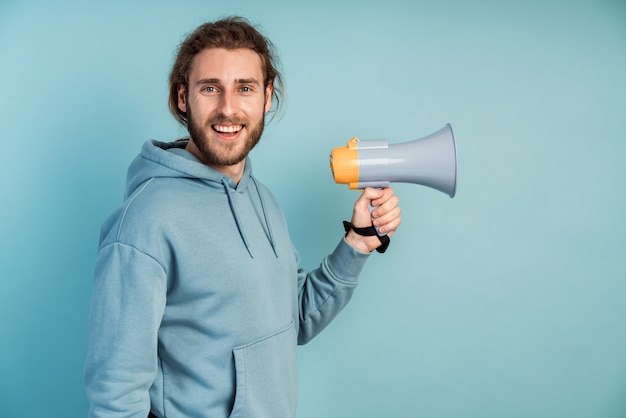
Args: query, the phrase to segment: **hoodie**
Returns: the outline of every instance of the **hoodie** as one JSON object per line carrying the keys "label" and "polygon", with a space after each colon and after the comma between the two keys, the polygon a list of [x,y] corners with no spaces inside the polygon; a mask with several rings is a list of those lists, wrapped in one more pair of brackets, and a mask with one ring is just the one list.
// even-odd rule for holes
{"label": "hoodie", "polygon": [[305,344],[320,332],[348,302],[358,282],[358,276],[368,256],[355,250],[341,239],[333,252],[322,260],[319,268],[309,272],[299,268],[299,257],[291,242],[285,218],[276,200],[267,188],[253,176],[251,162],[247,158],[243,177],[237,184],[229,177],[203,164],[184,149],[187,142],[164,143],[149,140],[129,167],[124,203],[103,224],[95,270],[89,325],[88,351],[85,368],[85,385],[90,404],[90,417],[146,417],[149,411],[160,417],[291,417],[295,415],[298,390],[296,344]]}

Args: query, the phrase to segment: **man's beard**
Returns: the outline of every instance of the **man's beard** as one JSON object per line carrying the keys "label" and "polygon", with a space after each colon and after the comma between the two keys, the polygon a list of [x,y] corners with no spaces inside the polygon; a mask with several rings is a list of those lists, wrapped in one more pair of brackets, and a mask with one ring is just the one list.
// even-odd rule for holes
{"label": "man's beard", "polygon": [[[254,126],[248,123],[244,120],[237,118],[229,118],[221,114],[215,116],[210,118],[205,122],[204,127],[195,122],[190,108],[188,107],[187,111],[188,115],[188,129],[190,137],[198,149],[202,157],[203,163],[213,166],[229,166],[234,165],[244,160],[249,153],[256,145],[260,141],[264,128],[264,120],[263,116]],[[243,149],[238,153],[234,155],[231,151],[240,144],[236,143],[229,143],[223,144],[218,148],[212,149],[208,139],[207,130],[212,130],[214,124],[241,124],[246,127],[243,129],[249,130]]]}

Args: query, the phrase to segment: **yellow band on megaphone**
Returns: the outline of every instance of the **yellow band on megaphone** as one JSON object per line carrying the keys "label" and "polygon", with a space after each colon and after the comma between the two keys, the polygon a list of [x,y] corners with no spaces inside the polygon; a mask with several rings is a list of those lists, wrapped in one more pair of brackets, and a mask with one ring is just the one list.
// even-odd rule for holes
{"label": "yellow band on megaphone", "polygon": [[332,171],[335,182],[339,184],[358,184],[359,178],[359,163],[357,146],[358,138],[354,137],[348,142],[346,147],[337,147],[332,150],[330,158],[330,167]]}

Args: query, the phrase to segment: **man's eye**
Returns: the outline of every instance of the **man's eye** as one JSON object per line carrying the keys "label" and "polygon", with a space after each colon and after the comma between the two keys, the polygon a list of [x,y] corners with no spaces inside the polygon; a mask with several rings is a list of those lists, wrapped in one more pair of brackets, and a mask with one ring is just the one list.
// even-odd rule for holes
{"label": "man's eye", "polygon": [[244,86],[240,88],[240,91],[246,93],[251,92],[251,89],[249,87],[245,86]]}
{"label": "man's eye", "polygon": [[207,86],[206,88],[205,86],[203,90],[208,93],[212,93],[216,92],[216,88],[212,86]]}

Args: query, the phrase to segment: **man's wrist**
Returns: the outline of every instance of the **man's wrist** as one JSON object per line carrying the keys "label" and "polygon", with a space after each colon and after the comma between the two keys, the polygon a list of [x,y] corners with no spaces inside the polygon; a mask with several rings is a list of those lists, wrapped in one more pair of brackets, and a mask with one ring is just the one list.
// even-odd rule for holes
{"label": "man's wrist", "polygon": [[362,228],[355,227],[350,223],[346,221],[343,222],[346,233],[345,237],[347,242],[352,246],[359,251],[369,253],[375,250],[381,253],[385,252],[390,242],[389,236],[384,235],[380,235],[373,226]]}
{"label": "man's wrist", "polygon": [[351,230],[345,236],[346,242],[356,250],[362,253],[368,254],[374,251],[380,244],[375,237],[367,237],[356,234],[355,232]]}

